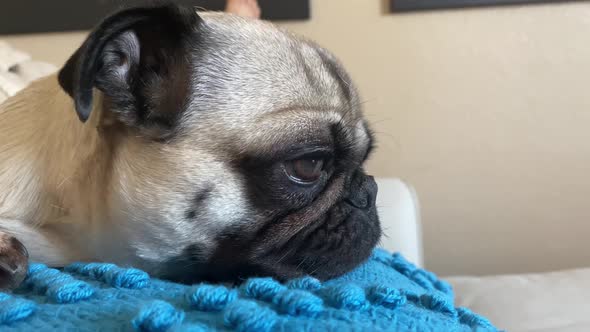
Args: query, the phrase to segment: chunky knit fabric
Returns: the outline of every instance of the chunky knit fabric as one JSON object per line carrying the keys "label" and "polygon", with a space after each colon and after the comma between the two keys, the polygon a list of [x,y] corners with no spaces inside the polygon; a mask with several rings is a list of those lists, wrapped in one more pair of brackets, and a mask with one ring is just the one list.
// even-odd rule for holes
{"label": "chunky knit fabric", "polygon": [[431,273],[417,268],[399,255],[377,249],[366,263],[344,276],[323,283],[311,277],[302,278],[281,284],[269,278],[252,278],[235,289],[207,283],[189,286],[152,279],[142,270],[120,268],[111,264],[74,264],[62,270],[52,269],[40,264],[32,264],[27,278],[21,288],[11,293],[0,293],[0,331],[147,331],[151,332],[172,331],[364,331],[497,331],[488,320],[464,308],[454,308],[451,287]]}

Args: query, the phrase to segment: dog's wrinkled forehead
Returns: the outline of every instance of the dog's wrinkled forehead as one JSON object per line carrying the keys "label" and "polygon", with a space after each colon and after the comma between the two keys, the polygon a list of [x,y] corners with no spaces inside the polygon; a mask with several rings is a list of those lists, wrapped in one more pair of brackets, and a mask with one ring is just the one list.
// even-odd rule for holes
{"label": "dog's wrinkled forehead", "polygon": [[[192,91],[191,106],[186,117],[197,116],[199,127],[209,124],[204,118],[214,121],[218,130],[221,123],[235,130],[247,129],[251,131],[257,126],[269,129],[269,125],[287,125],[293,131],[295,122],[313,131],[316,124],[339,123],[355,126],[359,123],[360,117],[357,93],[349,77],[334,57],[325,50],[311,42],[298,38],[270,24],[260,21],[252,21],[229,15],[205,14],[201,23],[197,46],[193,56]],[[283,121],[272,121],[277,117],[282,117]],[[268,130],[275,133],[281,131]]]}
{"label": "dog's wrinkled forehead", "polygon": [[247,111],[250,115],[288,108],[301,107],[320,107],[343,111],[347,103],[355,94],[346,74],[328,52],[310,42],[298,38],[270,24],[260,21],[247,21],[241,18],[229,15],[212,14],[203,16],[200,47],[195,74],[199,86],[195,87],[197,91],[210,91],[223,92],[216,95],[225,97],[216,101],[228,105],[248,105]]}

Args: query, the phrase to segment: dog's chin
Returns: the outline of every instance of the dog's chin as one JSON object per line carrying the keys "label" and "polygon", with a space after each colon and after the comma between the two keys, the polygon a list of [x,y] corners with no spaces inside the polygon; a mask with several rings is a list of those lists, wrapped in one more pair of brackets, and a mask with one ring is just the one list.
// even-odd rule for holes
{"label": "dog's chin", "polygon": [[[258,239],[251,239],[246,242],[242,241],[239,234],[225,235],[212,257],[204,261],[195,258],[201,255],[197,246],[188,248],[182,256],[165,264],[165,271],[161,277],[178,282],[187,283],[204,282],[225,282],[238,283],[252,277],[271,277],[280,281],[306,276],[312,276],[321,280],[337,277],[353,269],[366,260],[379,240],[381,231],[377,213],[374,204],[367,208],[357,208],[345,200],[335,206],[323,217],[311,226],[304,229],[290,239],[281,248],[260,248]],[[252,257],[252,248],[256,248],[259,253],[256,257]],[[272,233],[272,226],[267,230]]]}

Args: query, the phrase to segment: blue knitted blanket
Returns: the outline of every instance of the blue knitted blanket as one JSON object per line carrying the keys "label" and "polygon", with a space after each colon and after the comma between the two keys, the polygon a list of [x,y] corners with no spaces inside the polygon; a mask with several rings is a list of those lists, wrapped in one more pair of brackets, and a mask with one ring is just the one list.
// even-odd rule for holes
{"label": "blue knitted blanket", "polygon": [[111,264],[81,263],[71,265],[62,270],[51,269],[41,264],[32,264],[27,278],[21,288],[11,293],[0,293],[0,331],[255,331],[433,331],[497,331],[489,321],[465,308],[454,308],[451,287],[429,272],[418,268],[398,254],[393,254],[377,249],[366,263],[344,276],[323,283],[309,276],[282,284],[268,278],[253,278],[236,288],[210,284],[187,286],[150,278],[144,271],[122,268]]}

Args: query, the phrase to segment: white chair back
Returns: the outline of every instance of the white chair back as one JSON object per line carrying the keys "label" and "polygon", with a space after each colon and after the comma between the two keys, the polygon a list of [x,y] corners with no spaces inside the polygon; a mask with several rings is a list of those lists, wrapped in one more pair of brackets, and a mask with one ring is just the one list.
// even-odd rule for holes
{"label": "white chair back", "polygon": [[377,206],[383,231],[380,247],[393,252],[400,252],[407,259],[421,267],[423,266],[422,238],[418,198],[413,188],[401,180],[396,178],[376,178],[379,187],[379,191],[377,197]]}

